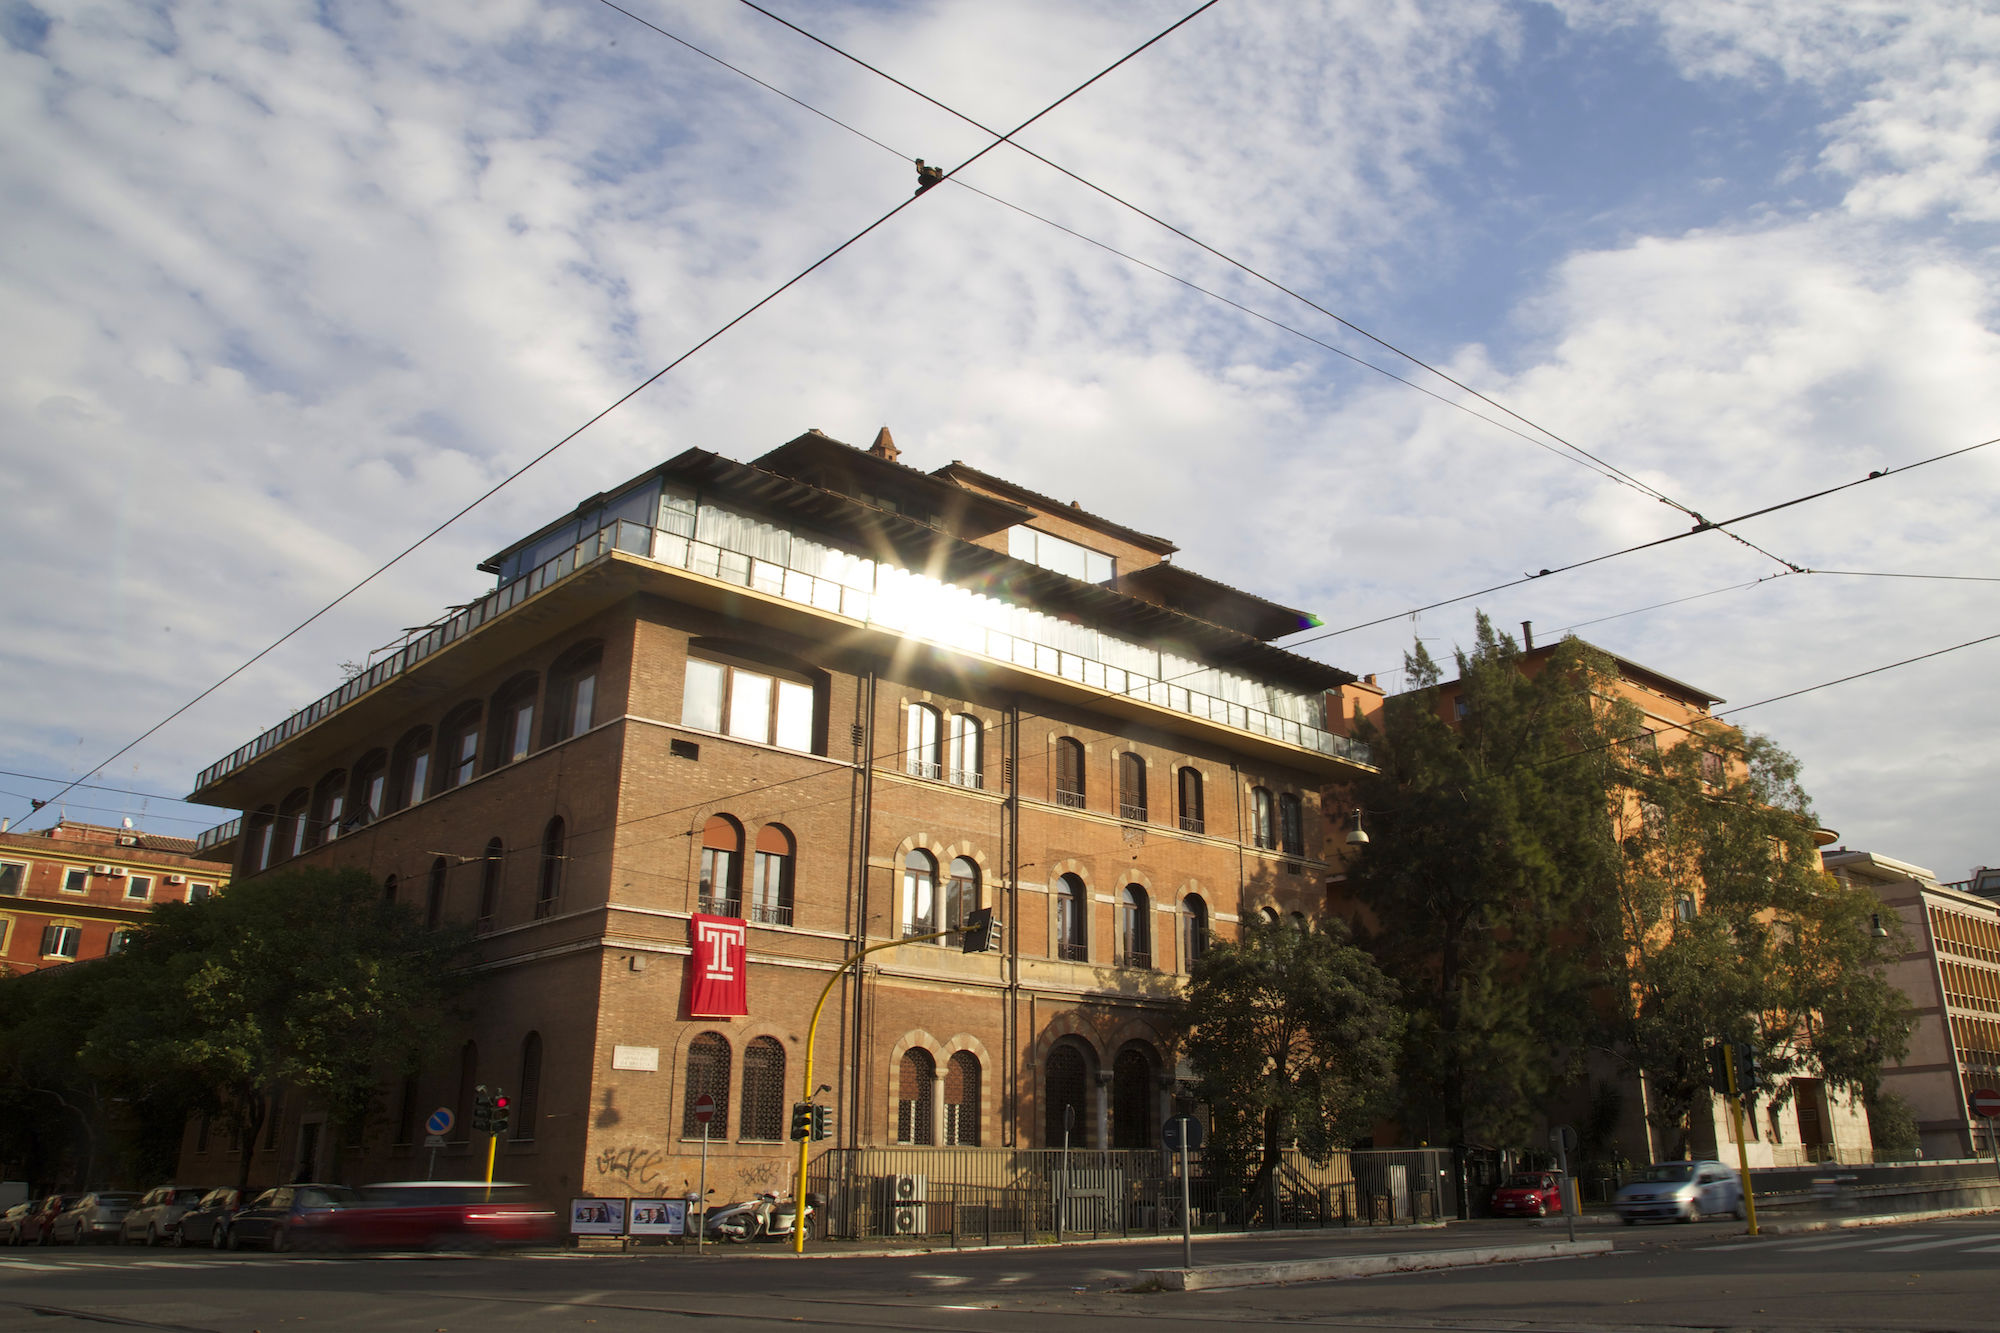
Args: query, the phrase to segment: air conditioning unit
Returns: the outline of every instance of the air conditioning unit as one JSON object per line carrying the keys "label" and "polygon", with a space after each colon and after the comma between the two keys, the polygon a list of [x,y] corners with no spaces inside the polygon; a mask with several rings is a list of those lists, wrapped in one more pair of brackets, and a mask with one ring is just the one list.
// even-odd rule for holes
{"label": "air conditioning unit", "polygon": [[914,1236],[924,1234],[925,1229],[923,1219],[924,1206],[920,1203],[895,1207],[892,1211],[891,1224],[886,1230],[895,1235],[902,1236]]}
{"label": "air conditioning unit", "polygon": [[164,882],[169,885],[180,885],[186,883],[186,877],[181,875],[167,875]]}
{"label": "air conditioning unit", "polygon": [[881,1233],[892,1235],[927,1235],[926,1199],[927,1178],[923,1176],[891,1175],[881,1178]]}
{"label": "air conditioning unit", "polygon": [[92,874],[98,876],[108,876],[112,873],[112,869],[109,865],[103,864],[97,864],[92,867]]}
{"label": "air conditioning unit", "polygon": [[127,876],[128,872],[126,868],[118,866],[112,866],[107,868],[106,873],[109,877],[118,878]]}

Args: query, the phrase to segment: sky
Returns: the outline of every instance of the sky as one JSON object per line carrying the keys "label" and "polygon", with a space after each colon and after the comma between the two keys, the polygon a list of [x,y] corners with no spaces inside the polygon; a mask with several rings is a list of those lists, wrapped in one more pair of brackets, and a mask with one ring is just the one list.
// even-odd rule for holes
{"label": "sky", "polygon": [[[177,803],[201,768],[340,683],[346,664],[492,586],[474,564],[590,494],[694,445],[748,461],[810,427],[863,446],[885,424],[915,467],[962,460],[1180,544],[1179,564],[1319,614],[1327,629],[1285,643],[1394,688],[1413,642],[1440,656],[1471,640],[1475,610],[1546,641],[1566,630],[1743,706],[2000,632],[2000,445],[1879,478],[1735,527],[1767,555],[1714,531],[1412,616],[1411,609],[1688,529],[2000,437],[2000,12],[1989,3],[1846,0],[1222,0],[1028,127],[1018,141],[1106,193],[1001,144],[900,87],[733,0],[622,0],[638,20],[596,0],[427,5],[0,0],[0,481],[11,538],[0,553],[0,813],[18,822],[69,779],[97,775],[42,812],[190,835],[230,813]],[[1959,877],[2000,858],[2000,641],[1750,709],[1732,719],[1795,752],[1822,822],[1843,842]],[[1194,8],[1152,0],[794,1],[775,12],[997,133],[1014,128]],[[915,157],[953,169],[976,158],[129,751],[112,755],[774,289],[912,196]]]}

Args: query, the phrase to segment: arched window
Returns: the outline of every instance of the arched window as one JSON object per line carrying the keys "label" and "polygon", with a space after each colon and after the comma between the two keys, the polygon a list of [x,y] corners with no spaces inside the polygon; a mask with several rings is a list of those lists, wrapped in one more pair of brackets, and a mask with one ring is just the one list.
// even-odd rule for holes
{"label": "arched window", "polygon": [[906,771],[913,776],[937,780],[942,774],[942,736],[941,717],[938,710],[926,704],[912,704],[906,710]]}
{"label": "arched window", "polygon": [[707,1132],[714,1137],[726,1137],[729,1115],[731,1051],[727,1041],[720,1033],[709,1031],[698,1035],[690,1043],[687,1056],[681,1133],[683,1137],[698,1138],[703,1137],[703,1125],[696,1117],[696,1102],[704,1094],[713,1099],[715,1110]]}
{"label": "arched window", "polygon": [[464,784],[475,775],[479,740],[480,706],[476,701],[462,705],[449,714],[440,729],[438,752],[441,769],[440,790],[449,790]]}
{"label": "arched window", "polygon": [[955,930],[962,928],[970,912],[980,906],[980,881],[978,866],[970,858],[958,857],[951,861],[945,894],[944,916],[940,929]]}
{"label": "arched window", "polygon": [[934,1102],[936,1079],[936,1065],[930,1054],[922,1049],[911,1049],[904,1054],[899,1070],[899,1084],[897,1106],[897,1143],[926,1146],[934,1144]]}
{"label": "arched window", "polygon": [[1205,827],[1202,774],[1193,767],[1183,766],[1177,772],[1177,786],[1178,826],[1183,832],[1204,833]]}
{"label": "arched window", "polygon": [[907,936],[932,934],[938,930],[936,908],[937,862],[921,848],[909,852],[905,860],[902,897],[902,933]]}
{"label": "arched window", "polygon": [[390,810],[400,810],[423,800],[428,793],[428,778],[433,734],[429,727],[418,727],[409,732],[398,742],[393,751],[390,775]]}
{"label": "arched window", "polygon": [[351,797],[351,803],[358,826],[378,820],[386,811],[388,755],[385,750],[377,749],[367,753],[355,766]]}
{"label": "arched window", "polygon": [[1258,922],[1265,926],[1275,926],[1280,921],[1280,915],[1276,908],[1267,906],[1260,909],[1258,915]]}
{"label": "arched window", "polygon": [[1289,916],[1290,923],[1297,932],[1301,934],[1309,933],[1309,922],[1303,911],[1292,911]]}
{"label": "arched window", "polygon": [[384,898],[387,903],[394,904],[397,900],[399,884],[398,877],[391,873],[384,879]]}
{"label": "arched window", "polygon": [[1122,819],[1144,823],[1148,818],[1145,762],[1141,756],[1131,750],[1119,754],[1119,814]]}
{"label": "arched window", "polygon": [[266,869],[272,864],[276,826],[276,811],[274,806],[265,806],[246,817],[243,850],[243,863],[247,874]]}
{"label": "arched window", "polygon": [[1257,787],[1252,789],[1252,835],[1253,845],[1259,848],[1276,849],[1275,805],[1271,791],[1262,787]]}
{"label": "arched window", "polygon": [[1046,1063],[1044,1082],[1044,1147],[1086,1147],[1090,1145],[1092,1118],[1088,1102],[1090,1079],[1089,1061],[1086,1052],[1072,1040],[1064,1040],[1052,1049]]}
{"label": "arched window", "polygon": [[1056,898],[1056,956],[1061,959],[1083,961],[1088,960],[1088,896],[1081,881],[1074,875],[1065,874],[1058,879]]}
{"label": "arched window", "polygon": [[477,928],[483,931],[491,929],[497,912],[504,862],[504,846],[500,838],[494,837],[486,846],[481,868],[481,884]]}
{"label": "arched window", "polygon": [[743,1065],[740,1139],[781,1141],[785,1132],[785,1106],[783,1089],[786,1061],[784,1049],[774,1037],[764,1036],[752,1040],[746,1047]]}
{"label": "arched window", "polygon": [[276,842],[282,856],[295,857],[303,853],[311,845],[310,835],[311,825],[309,811],[311,793],[301,787],[288,795],[278,808]]}
{"label": "arched window", "polygon": [[1279,796],[1279,845],[1285,853],[1295,856],[1302,855],[1304,846],[1302,802],[1298,794],[1287,792]]}
{"label": "arched window", "polygon": [[707,820],[703,832],[698,901],[698,910],[705,913],[734,917],[742,917],[742,856],[744,839],[743,828],[729,815],[714,815]]}
{"label": "arched window", "polygon": [[435,859],[430,870],[426,898],[426,925],[433,929],[441,924],[444,913],[447,866],[445,858],[441,856]]}
{"label": "arched window", "polygon": [[602,643],[591,642],[578,645],[565,652],[550,670],[546,721],[543,744],[553,744],[581,734],[594,726],[595,695],[602,656]]}
{"label": "arched window", "polygon": [[1158,1117],[1154,1088],[1155,1063],[1143,1047],[1135,1043],[1124,1046],[1113,1062],[1111,1094],[1112,1146],[1118,1149],[1146,1149],[1153,1147],[1153,1124]]}
{"label": "arched window", "polygon": [[944,1142],[946,1146],[979,1146],[981,1121],[981,1068],[977,1057],[971,1051],[958,1051],[947,1062],[944,1092]]}
{"label": "arched window", "polygon": [[760,829],[757,840],[752,885],[751,920],[762,924],[793,925],[793,879],[795,864],[795,844],[791,834],[783,825],[771,824]]}
{"label": "arched window", "polygon": [[1206,954],[1209,938],[1209,918],[1206,903],[1200,895],[1190,893],[1182,900],[1182,970],[1187,970]]}
{"label": "arched window", "polygon": [[557,911],[565,876],[566,850],[566,831],[563,819],[557,816],[547,823],[542,843],[535,913],[536,920],[554,915]]}
{"label": "arched window", "polygon": [[532,1142],[536,1136],[543,1047],[539,1032],[531,1032],[523,1039],[520,1074],[516,1092],[512,1122],[512,1138],[517,1142]]}
{"label": "arched window", "polygon": [[316,789],[311,813],[312,833],[310,845],[330,843],[340,835],[346,810],[347,776],[345,770],[337,770],[323,778]]}
{"label": "arched window", "polygon": [[946,761],[948,780],[955,785],[974,788],[983,787],[983,728],[978,718],[965,714],[957,714],[950,718]]}
{"label": "arched window", "polygon": [[1152,964],[1150,941],[1150,908],[1149,897],[1141,887],[1135,884],[1128,884],[1123,889],[1120,901],[1121,964],[1128,967],[1149,968]]}
{"label": "arched window", "polygon": [[686,658],[682,725],[799,751],[815,752],[815,689],[811,684],[774,673],[770,667],[754,667],[692,657]]}
{"label": "arched window", "polygon": [[490,771],[524,758],[533,750],[534,718],[540,679],[530,671],[513,677],[496,692],[490,706],[489,749],[485,770]]}
{"label": "arched window", "polygon": [[1056,804],[1073,808],[1084,808],[1086,804],[1084,750],[1081,742],[1071,737],[1061,737],[1056,740]]}
{"label": "arched window", "polygon": [[466,1142],[470,1139],[476,1087],[478,1080],[478,1054],[476,1042],[467,1040],[461,1048],[458,1090],[455,1106],[454,1142]]}

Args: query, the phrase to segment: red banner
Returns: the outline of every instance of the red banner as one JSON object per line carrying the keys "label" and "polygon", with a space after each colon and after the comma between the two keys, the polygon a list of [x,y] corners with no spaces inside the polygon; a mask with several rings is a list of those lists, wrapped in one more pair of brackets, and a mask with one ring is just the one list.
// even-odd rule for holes
{"label": "red banner", "polygon": [[690,973],[689,1012],[690,1017],[730,1017],[747,1015],[746,923],[738,918],[697,914],[692,917],[691,934],[692,953]]}

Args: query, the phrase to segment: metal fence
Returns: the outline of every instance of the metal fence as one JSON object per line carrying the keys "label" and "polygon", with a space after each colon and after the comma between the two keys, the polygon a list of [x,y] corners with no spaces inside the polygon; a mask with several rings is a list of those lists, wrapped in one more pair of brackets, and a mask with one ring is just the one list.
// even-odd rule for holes
{"label": "metal fence", "polygon": [[[1183,1190],[1178,1155],[1161,1150],[959,1149],[900,1147],[829,1150],[811,1164],[808,1187],[823,1198],[826,1235],[852,1239],[892,1237],[954,1244],[1043,1243],[1066,1237],[1174,1233],[1181,1231]],[[1191,1154],[1186,1191],[1193,1230],[1207,1232],[1428,1222],[1455,1215],[1457,1203],[1448,1152],[1434,1149],[1338,1153],[1318,1164],[1299,1152],[1286,1152],[1276,1171],[1258,1181],[1217,1179],[1199,1152]]]}

